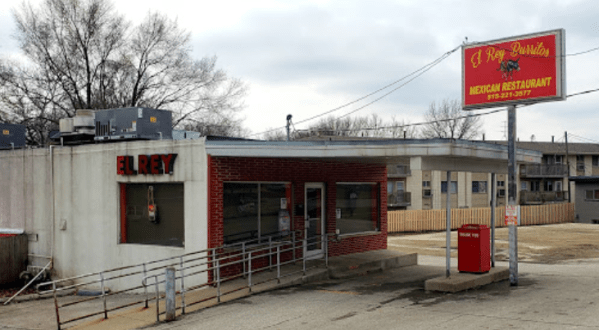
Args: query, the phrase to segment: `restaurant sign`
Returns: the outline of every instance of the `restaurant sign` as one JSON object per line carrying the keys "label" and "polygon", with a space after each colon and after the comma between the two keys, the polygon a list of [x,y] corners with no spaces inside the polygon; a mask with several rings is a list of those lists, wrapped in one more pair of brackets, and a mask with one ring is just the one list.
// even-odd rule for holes
{"label": "restaurant sign", "polygon": [[480,43],[469,44],[462,47],[462,108],[466,110],[527,103],[562,100],[566,99],[565,76],[565,30],[556,30],[533,34]]}
{"label": "restaurant sign", "polygon": [[117,156],[117,175],[134,175],[141,174],[150,175],[169,174],[173,174],[173,170],[177,154],[155,154],[151,155],[138,155],[137,168],[136,170],[134,166],[134,156]]}

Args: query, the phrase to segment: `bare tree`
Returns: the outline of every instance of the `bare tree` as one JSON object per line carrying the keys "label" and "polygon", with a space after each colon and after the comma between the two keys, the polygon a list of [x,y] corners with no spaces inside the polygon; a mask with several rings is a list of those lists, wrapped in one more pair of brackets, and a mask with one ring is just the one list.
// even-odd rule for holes
{"label": "bare tree", "polygon": [[74,116],[76,109],[103,109],[123,107],[145,107],[171,110],[173,114],[173,126],[198,128],[199,122],[209,126],[229,126],[233,128],[224,133],[242,132],[240,119],[236,117],[243,106],[242,100],[247,88],[240,80],[230,77],[216,66],[216,57],[206,57],[199,60],[191,58],[190,35],[178,27],[177,22],[157,13],[150,13],[141,24],[132,28],[130,23],[115,11],[109,0],[45,0],[37,9],[26,3],[12,12],[17,24],[16,38],[24,55],[28,59],[27,63],[4,63],[0,67],[0,109],[10,115],[11,122],[26,124],[30,143],[43,144],[47,131],[56,128],[59,118]]}
{"label": "bare tree", "polygon": [[417,130],[407,122],[403,121],[399,121],[393,118],[389,121],[384,121],[377,113],[360,117],[342,117],[344,118],[329,117],[322,119],[318,122],[307,129],[295,132],[295,138],[304,138],[314,136],[335,136],[358,137],[398,138],[411,138],[415,138],[417,134]]}
{"label": "bare tree", "polygon": [[424,138],[438,138],[461,139],[472,139],[481,133],[482,127],[482,121],[480,117],[474,116],[470,112],[462,111],[459,100],[443,100],[439,105],[434,102],[430,104],[429,109],[425,115],[425,119],[428,123],[423,127],[421,133]]}
{"label": "bare tree", "polygon": [[269,130],[268,132],[263,134],[262,139],[270,141],[286,141],[287,139],[287,135],[283,130],[277,129],[272,129],[274,130]]}

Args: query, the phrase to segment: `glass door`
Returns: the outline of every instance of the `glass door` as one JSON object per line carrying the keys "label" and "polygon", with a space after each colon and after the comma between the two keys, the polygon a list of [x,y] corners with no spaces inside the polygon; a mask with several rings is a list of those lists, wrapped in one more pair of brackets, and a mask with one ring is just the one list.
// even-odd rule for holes
{"label": "glass door", "polygon": [[304,248],[304,252],[308,258],[319,258],[323,256],[324,250],[322,245],[323,235],[325,232],[325,198],[324,183],[306,183],[305,188],[305,237],[307,237]]}

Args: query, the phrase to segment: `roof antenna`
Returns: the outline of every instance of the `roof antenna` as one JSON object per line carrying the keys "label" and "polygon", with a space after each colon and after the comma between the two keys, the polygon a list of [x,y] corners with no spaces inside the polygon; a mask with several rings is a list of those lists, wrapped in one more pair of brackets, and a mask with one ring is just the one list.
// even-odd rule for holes
{"label": "roof antenna", "polygon": [[292,116],[291,114],[288,114],[286,118],[287,122],[286,128],[287,132],[287,141],[290,141],[290,128]]}

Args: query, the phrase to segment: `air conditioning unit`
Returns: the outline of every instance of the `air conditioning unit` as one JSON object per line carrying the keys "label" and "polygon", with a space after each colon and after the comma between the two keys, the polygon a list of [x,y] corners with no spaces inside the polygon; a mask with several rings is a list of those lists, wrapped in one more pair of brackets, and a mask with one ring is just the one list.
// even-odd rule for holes
{"label": "air conditioning unit", "polygon": [[61,141],[62,143],[73,144],[89,143],[93,142],[94,134],[94,121],[95,117],[94,115],[95,111],[93,110],[81,109],[76,111],[76,117],[59,119],[59,130],[58,134],[53,134],[50,136],[53,141]]}
{"label": "air conditioning unit", "polygon": [[25,147],[25,126],[21,125],[13,124],[0,123],[0,149],[8,149],[21,148]]}
{"label": "air conditioning unit", "polygon": [[176,130],[172,130],[172,136],[173,140],[190,140],[199,139],[203,136],[200,132],[190,131]]}
{"label": "air conditioning unit", "polygon": [[171,111],[146,108],[124,108],[120,109],[100,110],[95,113],[95,141],[135,140],[149,140],[172,139],[172,115]]}

